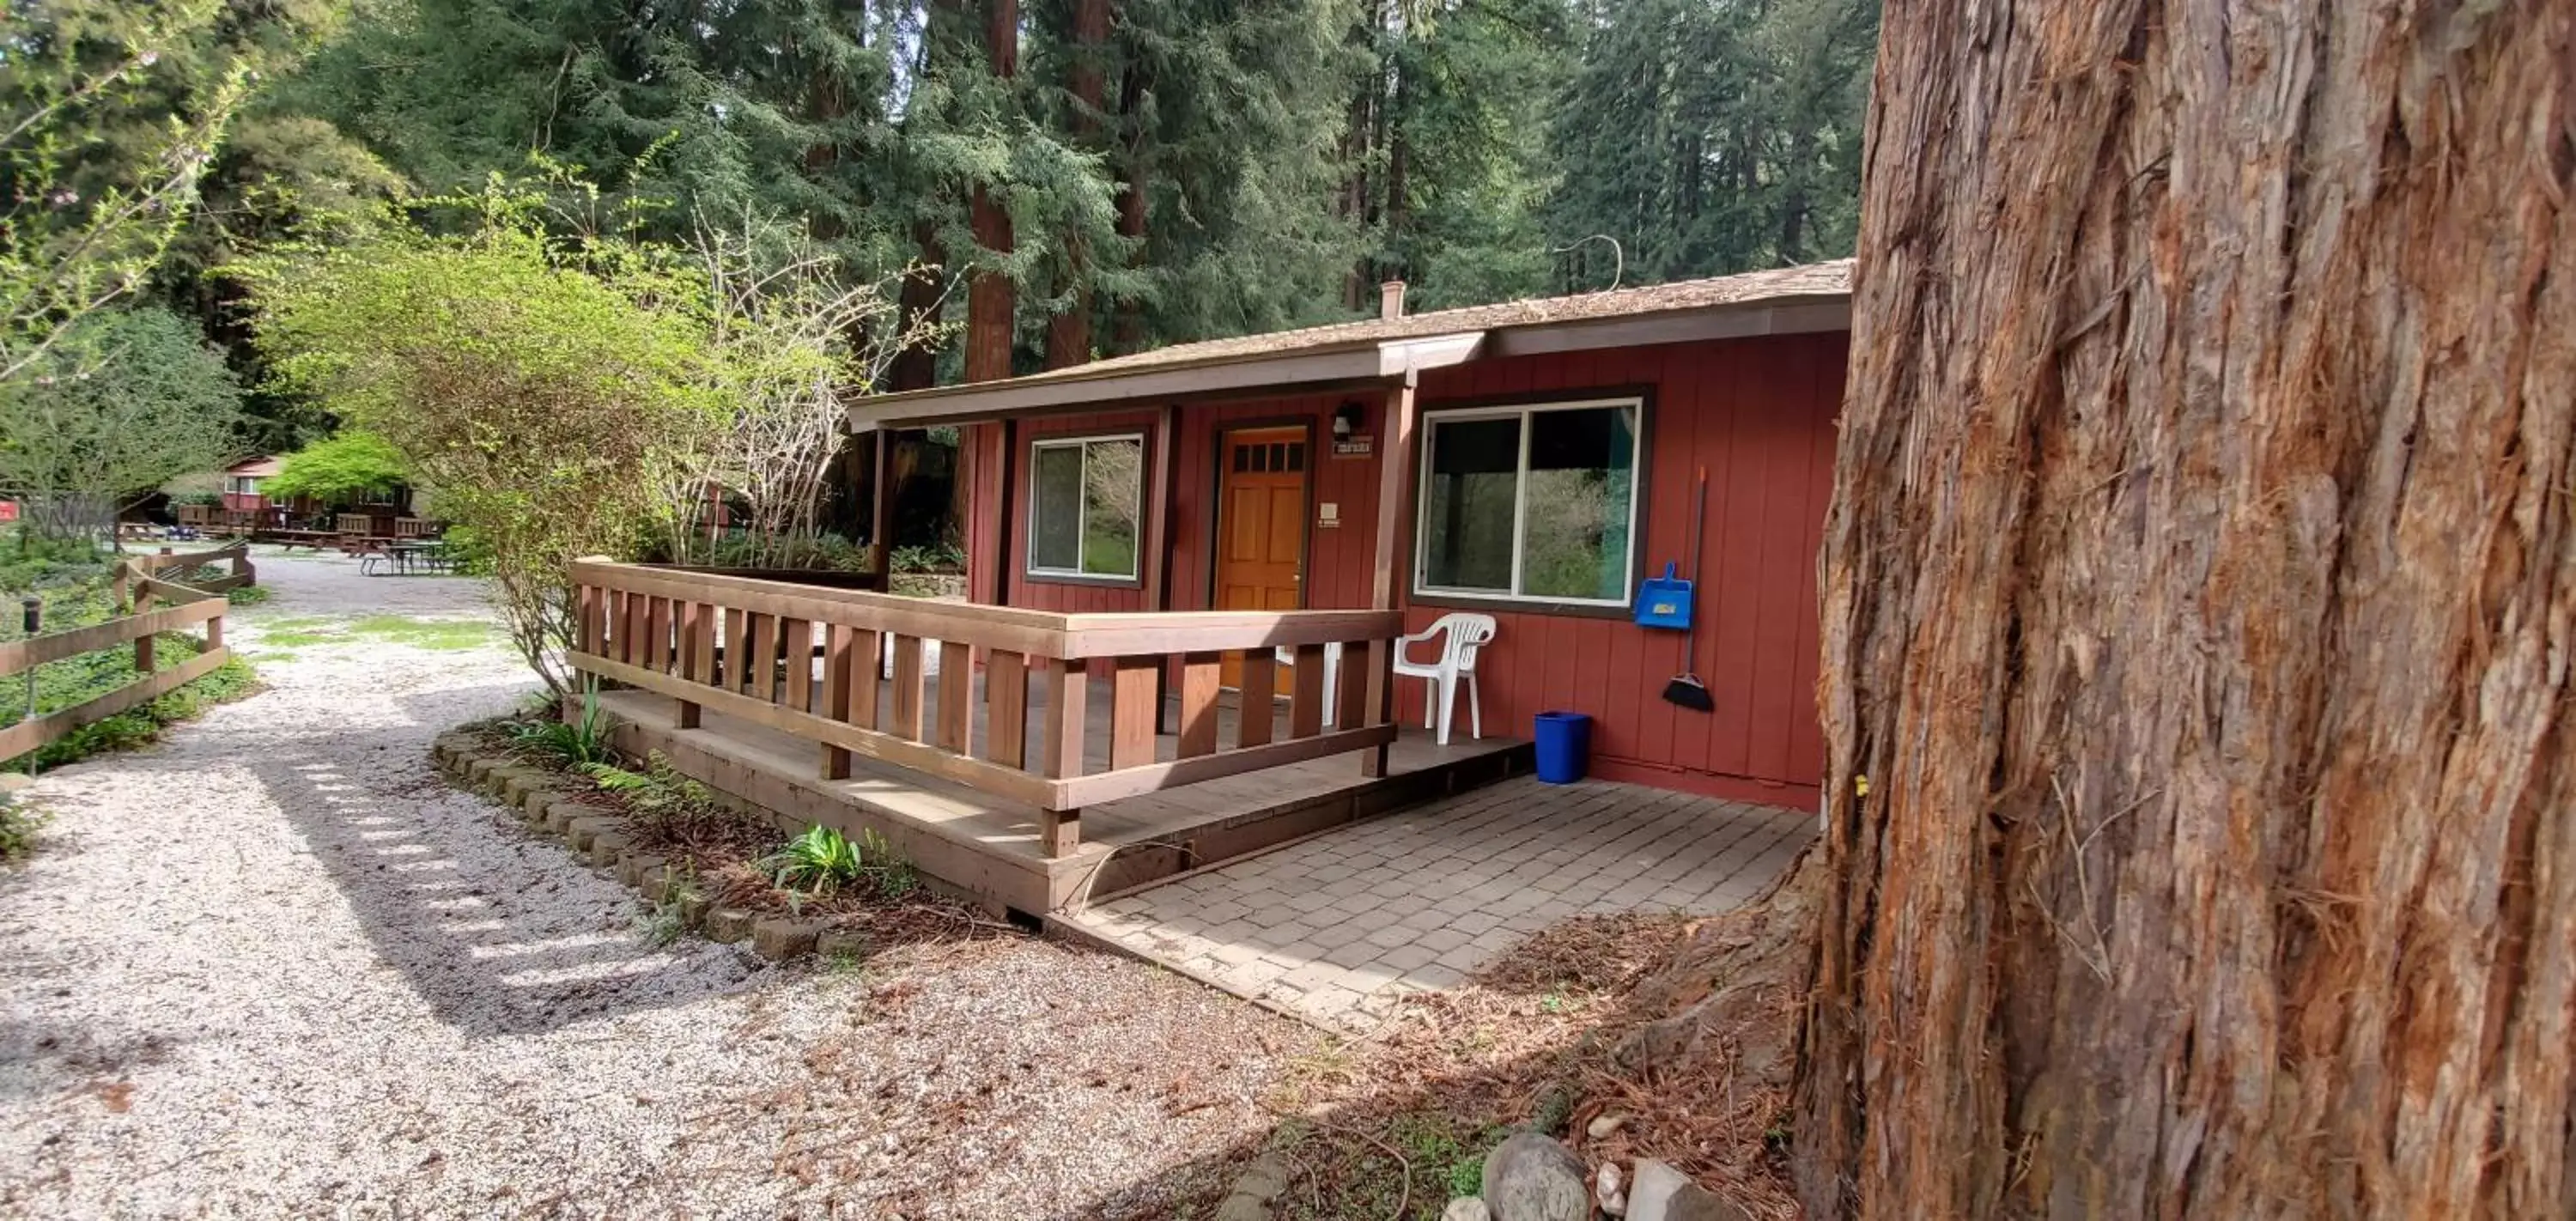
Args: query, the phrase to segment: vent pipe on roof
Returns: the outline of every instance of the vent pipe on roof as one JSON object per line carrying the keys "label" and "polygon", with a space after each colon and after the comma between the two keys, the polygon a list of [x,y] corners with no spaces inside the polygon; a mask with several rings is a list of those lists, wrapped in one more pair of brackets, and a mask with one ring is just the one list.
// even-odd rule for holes
{"label": "vent pipe on roof", "polygon": [[1390,280],[1381,283],[1381,318],[1387,320],[1402,318],[1406,283],[1401,280]]}

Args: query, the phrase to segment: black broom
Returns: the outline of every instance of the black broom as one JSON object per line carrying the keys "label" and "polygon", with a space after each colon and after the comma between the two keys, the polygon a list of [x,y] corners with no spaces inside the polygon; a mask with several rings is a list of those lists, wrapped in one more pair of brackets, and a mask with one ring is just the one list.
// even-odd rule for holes
{"label": "black broom", "polygon": [[1706,473],[1703,465],[1698,469],[1688,555],[1692,565],[1693,594],[1691,615],[1685,626],[1683,672],[1669,680],[1662,693],[1662,699],[1677,706],[1703,712],[1714,712],[1714,702],[1711,693],[1695,672],[1695,629],[1697,618],[1697,596],[1701,563],[1701,534],[1705,511]]}

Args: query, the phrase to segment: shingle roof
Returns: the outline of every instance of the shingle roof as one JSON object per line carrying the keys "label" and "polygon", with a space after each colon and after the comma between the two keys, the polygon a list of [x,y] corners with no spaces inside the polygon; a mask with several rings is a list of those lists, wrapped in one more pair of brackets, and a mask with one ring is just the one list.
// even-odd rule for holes
{"label": "shingle roof", "polygon": [[1849,298],[1852,262],[1847,260],[1560,297],[1528,299],[1415,314],[1392,319],[1371,318],[1298,329],[1187,343],[1020,377],[867,397],[852,404],[852,421],[903,418],[906,408],[934,399],[954,414],[971,402],[1060,396],[1052,388],[1079,397],[1078,385],[1181,370],[1378,349],[1380,345],[1449,336],[1508,333],[1516,329],[1673,315],[1800,301],[1841,301]]}
{"label": "shingle roof", "polygon": [[1173,364],[1210,362],[1434,335],[1692,310],[1784,298],[1849,296],[1852,260],[1846,259],[1808,265],[1560,297],[1536,298],[1422,313],[1391,319],[1371,319],[1176,345],[1013,380],[1027,381],[1073,373],[1096,375]]}

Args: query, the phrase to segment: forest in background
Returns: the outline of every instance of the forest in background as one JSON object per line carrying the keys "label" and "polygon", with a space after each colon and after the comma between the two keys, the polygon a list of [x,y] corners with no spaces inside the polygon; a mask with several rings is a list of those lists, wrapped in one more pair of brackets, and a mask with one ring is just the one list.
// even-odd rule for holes
{"label": "forest in background", "polygon": [[[589,0],[233,0],[181,50],[160,57],[91,138],[107,149],[245,79],[250,91],[205,170],[202,198],[142,295],[198,321],[250,387],[248,450],[290,450],[328,425],[309,408],[265,392],[227,263],[286,237],[312,237],[384,203],[477,189],[493,176],[548,172],[597,187],[589,212],[678,239],[706,218],[792,220],[830,251],[853,283],[901,280],[905,333],[943,335],[940,349],[892,361],[877,389],[1004,375],[1193,339],[1320,322],[1374,305],[1377,280],[1405,278],[1417,310],[1698,276],[1848,254],[1856,224],[1861,121],[1879,20],[1872,0],[1035,0],[634,2]],[[68,0],[38,12],[55,36],[128,30],[174,4]]]}

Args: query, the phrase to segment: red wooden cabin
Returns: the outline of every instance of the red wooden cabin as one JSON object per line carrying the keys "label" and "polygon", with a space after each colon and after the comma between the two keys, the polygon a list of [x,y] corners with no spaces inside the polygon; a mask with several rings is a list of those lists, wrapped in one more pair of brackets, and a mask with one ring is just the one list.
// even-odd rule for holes
{"label": "red wooden cabin", "polygon": [[[1848,264],[1838,264],[1375,320],[1187,345],[1037,375],[865,399],[851,413],[858,431],[957,427],[967,488],[968,601],[930,601],[884,593],[884,571],[828,586],[797,575],[578,561],[574,667],[603,679],[621,749],[659,752],[680,770],[798,827],[878,834],[931,876],[1011,909],[1046,914],[1525,768],[1532,716],[1547,709],[1594,716],[1594,775],[1810,809],[1819,775],[1816,553],[1829,490],[1848,329]],[[1478,663],[1486,738],[1470,741],[1462,709],[1450,744],[1421,729],[1422,683],[1393,675],[1394,641],[1458,607],[1491,612],[1501,629]],[[1696,642],[1631,621],[1637,583],[1670,562],[1699,581]],[[1714,711],[1674,707],[1659,692],[1685,668],[1706,679]],[[893,480],[877,444],[875,554],[883,564]],[[1694,554],[1691,507],[1704,468],[1708,515]]]}
{"label": "red wooden cabin", "polygon": [[[1848,262],[1439,312],[1184,345],[1039,375],[867,399],[852,414],[860,428],[961,425],[973,489],[967,532],[972,602],[1065,612],[1398,607],[1416,632],[1453,608],[1491,612],[1501,629],[1478,663],[1487,732],[1527,738],[1534,713],[1564,709],[1592,715],[1594,775],[1788,806],[1813,807],[1823,751],[1817,709],[1818,545],[1830,488],[1848,335]],[[1670,563],[1699,583],[1694,657],[1684,657],[1682,632],[1637,627],[1630,614],[1637,583]],[[1106,464],[1141,485],[1071,510],[1072,471]],[[1683,710],[1659,698],[1666,681],[1686,669],[1707,681],[1715,712]],[[1707,513],[1698,554],[1686,555],[1696,480],[1706,470]],[[1420,725],[1424,684],[1398,682],[1399,715]],[[1533,529],[1557,543],[1540,574]],[[1132,494],[1141,520],[1119,523]],[[1408,506],[1384,521],[1390,498]]]}

